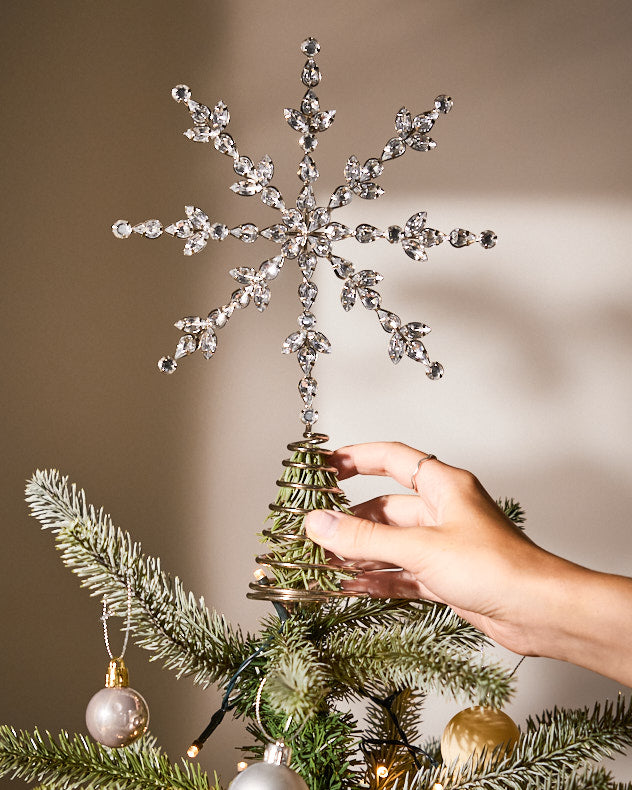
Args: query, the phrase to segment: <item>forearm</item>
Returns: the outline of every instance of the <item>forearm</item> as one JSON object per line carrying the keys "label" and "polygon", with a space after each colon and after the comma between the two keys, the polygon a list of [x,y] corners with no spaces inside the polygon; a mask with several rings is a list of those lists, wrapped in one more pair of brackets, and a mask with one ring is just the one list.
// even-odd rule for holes
{"label": "forearm", "polygon": [[539,654],[573,663],[595,671],[628,686],[632,685],[632,579],[593,571],[549,554],[550,559],[542,568],[546,578],[541,580],[538,597],[540,603],[535,638],[536,649]]}

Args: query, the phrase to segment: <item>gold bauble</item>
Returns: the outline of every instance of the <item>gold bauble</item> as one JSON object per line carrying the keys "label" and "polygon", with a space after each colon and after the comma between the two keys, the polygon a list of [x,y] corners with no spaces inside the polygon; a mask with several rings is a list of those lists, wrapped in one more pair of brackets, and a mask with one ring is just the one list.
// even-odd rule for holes
{"label": "gold bauble", "polygon": [[498,709],[482,706],[474,706],[458,713],[448,723],[441,738],[441,752],[444,762],[448,765],[457,760],[456,768],[459,768],[473,756],[478,759],[485,748],[489,756],[498,745],[505,744],[505,751],[512,751],[519,736],[518,727],[508,715]]}

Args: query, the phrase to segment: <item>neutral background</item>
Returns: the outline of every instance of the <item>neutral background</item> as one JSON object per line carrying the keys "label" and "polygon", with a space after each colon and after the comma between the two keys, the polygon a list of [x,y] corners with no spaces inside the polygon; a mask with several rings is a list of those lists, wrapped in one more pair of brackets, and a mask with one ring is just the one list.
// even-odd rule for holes
{"label": "neutral background", "polygon": [[[359,265],[384,272],[384,302],[407,320],[419,319],[434,327],[427,346],[446,367],[445,380],[433,384],[412,362],[393,367],[386,355],[386,336],[361,306],[344,315],[338,303],[338,285],[322,270],[322,297],[315,312],[336,348],[319,365],[321,428],[330,434],[332,446],[375,439],[401,439],[475,471],[494,495],[517,496],[528,510],[530,535],[548,548],[598,569],[630,574],[632,279],[630,256],[632,86],[629,51],[632,6],[624,0],[430,2],[158,2],[147,0],[4,2],[1,34],[4,178],[3,233],[3,425],[0,720],[28,728],[83,730],[85,704],[102,683],[106,657],[100,634],[99,608],[56,559],[51,540],[26,514],[22,484],[36,467],[58,467],[175,574],[233,621],[253,629],[266,605],[245,600],[261,525],[289,442],[300,435],[297,362],[279,354],[281,341],[295,327],[297,275],[289,263],[263,317],[252,308],[233,317],[214,360],[187,359],[170,379],[158,374],[154,362],[176,346],[175,319],[223,304],[235,284],[226,274],[233,265],[256,265],[276,249],[264,240],[248,247],[231,238],[192,258],[182,258],[180,242],[170,238],[115,240],[109,229],[115,219],[175,221],[190,202],[227,224],[275,222],[270,209],[227,191],[234,179],[228,158],[182,137],[189,115],[169,98],[172,85],[185,81],[206,104],[223,98],[232,110],[231,130],[244,154],[273,156],[282,193],[296,195],[299,148],[281,113],[301,100],[299,41],[311,33],[321,40],[322,106],[338,109],[337,121],[316,150],[323,201],[340,182],[345,157],[379,155],[401,104],[421,112],[443,91],[455,97],[454,111],[436,125],[437,150],[392,162],[381,181],[388,193],[378,202],[356,201],[341,217],[351,225],[363,221],[384,227],[425,208],[434,227],[494,228],[500,238],[496,250],[438,248],[426,264],[416,264],[387,244],[338,248]],[[219,696],[174,678],[134,649],[129,653],[131,680],[150,702],[153,731],[174,759],[206,724]],[[621,687],[597,675],[549,660],[529,658],[518,671],[519,691],[509,710],[518,722],[553,705],[577,706],[616,696]],[[239,724],[226,723],[207,745],[200,761],[230,780],[243,736]],[[457,706],[431,701],[426,730],[437,735]],[[395,487],[374,480],[349,484],[354,501]],[[618,762],[618,776],[630,779],[632,763]]]}

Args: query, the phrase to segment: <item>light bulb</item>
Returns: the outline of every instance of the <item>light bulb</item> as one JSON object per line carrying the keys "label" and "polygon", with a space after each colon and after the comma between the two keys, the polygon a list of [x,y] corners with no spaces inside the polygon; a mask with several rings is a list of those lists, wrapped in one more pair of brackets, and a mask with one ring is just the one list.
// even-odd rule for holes
{"label": "light bulb", "polygon": [[237,771],[240,772],[244,771],[248,766],[248,763],[245,761],[241,761],[237,763]]}
{"label": "light bulb", "polygon": [[377,766],[376,770],[376,774],[378,778],[384,778],[388,777],[389,773],[389,768],[385,765],[381,764]]}

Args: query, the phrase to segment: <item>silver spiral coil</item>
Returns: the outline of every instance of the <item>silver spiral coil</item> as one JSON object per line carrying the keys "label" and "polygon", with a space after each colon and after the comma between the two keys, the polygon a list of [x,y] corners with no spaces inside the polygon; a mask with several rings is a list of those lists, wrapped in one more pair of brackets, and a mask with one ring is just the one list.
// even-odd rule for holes
{"label": "silver spiral coil", "polygon": [[[362,597],[362,593],[340,590],[327,590],[317,587],[307,589],[282,587],[278,586],[264,573],[260,571],[259,580],[249,584],[251,592],[247,593],[247,598],[284,603],[324,602],[337,597]],[[256,562],[265,568],[296,570],[317,570],[342,572],[350,577],[354,577],[362,573],[362,569],[349,565],[339,565],[333,566],[323,563],[313,563],[294,561],[280,561],[270,554],[256,556]],[[322,456],[332,456],[332,451],[320,446],[328,441],[329,437],[325,434],[306,432],[301,441],[291,443],[286,446],[293,454],[300,452],[316,452]],[[336,486],[322,486],[292,481],[276,480],[278,488],[310,491],[337,495],[344,493]],[[303,534],[273,532],[267,528],[260,533],[271,543],[283,543],[287,542],[304,543],[309,542],[310,538]],[[305,470],[338,473],[334,467],[285,459],[282,463],[284,467]],[[308,509],[286,505],[269,504],[269,508],[273,513],[303,516],[311,511]]]}

